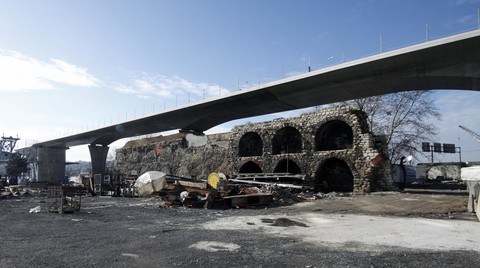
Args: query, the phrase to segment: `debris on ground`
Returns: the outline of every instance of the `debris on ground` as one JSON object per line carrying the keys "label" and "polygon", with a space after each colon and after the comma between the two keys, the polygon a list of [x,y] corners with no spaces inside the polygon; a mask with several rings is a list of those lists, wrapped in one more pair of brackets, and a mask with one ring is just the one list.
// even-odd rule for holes
{"label": "debris on ground", "polygon": [[332,199],[342,197],[349,197],[353,194],[349,193],[345,193],[334,192],[330,192],[326,193],[315,193],[316,199]]}
{"label": "debris on ground", "polygon": [[9,187],[8,185],[8,190],[10,191],[13,196],[17,196],[21,194],[20,193],[23,189],[23,187],[19,185],[10,185]]}
{"label": "debris on ground", "polygon": [[86,194],[87,190],[83,187],[67,186],[51,186],[47,188],[46,205],[46,211],[50,212],[65,213],[71,213],[75,212],[80,211],[81,203],[81,197]]}
{"label": "debris on ground", "polygon": [[[301,185],[290,183],[281,183],[282,181],[261,181],[245,179],[251,177],[240,176],[239,179],[230,179],[222,173],[214,172],[209,175],[207,180],[200,180],[169,175],[162,172],[150,171],[141,175],[134,183],[134,190],[138,196],[157,196],[162,200],[157,206],[166,208],[174,206],[182,206],[194,208],[220,209],[254,207],[259,206],[278,206],[291,205],[300,202],[328,198],[333,198],[350,196],[346,194],[333,192],[325,194],[311,191]],[[297,176],[293,180],[300,180],[303,176]],[[286,173],[280,176],[287,177]]]}
{"label": "debris on ground", "polygon": [[150,171],[141,175],[135,182],[134,186],[137,190],[137,192],[139,196],[146,196],[150,195],[155,192],[163,189],[167,186],[166,175],[166,173],[155,171]]}
{"label": "debris on ground", "polygon": [[[149,187],[154,189],[150,195],[157,195],[163,200],[159,204],[160,207],[182,206],[195,208],[223,209],[261,206],[280,205],[290,205],[294,203],[310,199],[315,194],[309,193],[307,198],[298,194],[302,192],[302,186],[288,184],[288,185],[269,182],[263,182],[240,180],[228,180],[224,174],[215,172],[209,175],[206,181],[167,175],[166,178],[166,185],[162,186],[160,190],[156,187]],[[138,191],[140,196],[144,196],[145,190],[142,188]]]}
{"label": "debris on ground", "polygon": [[29,213],[40,213],[41,212],[41,208],[42,207],[39,206],[35,207],[29,210]]}
{"label": "debris on ground", "polygon": [[289,219],[290,218],[279,218],[277,219],[262,219],[260,220],[264,223],[271,223],[271,226],[286,227],[295,226],[306,227],[310,227],[304,223]]}
{"label": "debris on ground", "polygon": [[304,186],[304,175],[294,175],[288,180],[290,175],[283,173],[273,173],[265,175],[247,174],[238,174],[232,179],[219,172],[214,172],[209,175],[207,180],[201,180],[176,176],[157,171],[149,171],[137,177],[129,177],[107,185],[102,185],[98,192],[91,177],[80,177],[72,183],[66,184],[55,184],[47,182],[32,182],[26,190],[19,186],[11,186],[0,192],[2,198],[23,195],[46,196],[45,207],[41,210],[47,212],[70,213],[80,210],[82,195],[104,195],[130,197],[155,197],[160,200],[156,203],[158,207],[167,208],[178,206],[193,208],[220,209],[239,208],[246,208],[291,205],[300,202],[328,198],[333,198],[344,195],[339,193],[332,193],[324,194],[311,191]]}

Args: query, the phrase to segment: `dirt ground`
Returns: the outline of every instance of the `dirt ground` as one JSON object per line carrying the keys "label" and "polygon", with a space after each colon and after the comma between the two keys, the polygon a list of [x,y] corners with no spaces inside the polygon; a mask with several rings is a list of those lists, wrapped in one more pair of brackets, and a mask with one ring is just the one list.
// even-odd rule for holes
{"label": "dirt ground", "polygon": [[[329,198],[317,201],[316,210],[325,213],[348,213],[370,215],[413,217],[422,217],[436,219],[450,219],[477,220],[475,216],[467,212],[468,194],[466,190],[458,189],[428,189],[410,188],[402,192],[381,192],[351,197]],[[311,207],[309,203],[302,203],[308,207]]]}
{"label": "dirt ground", "polygon": [[[136,198],[86,197],[82,199],[81,211],[70,214],[45,213],[45,198],[33,196],[11,197],[0,200],[0,267],[339,267],[478,267],[480,260],[480,223],[475,216],[467,212],[467,194],[466,190],[444,189],[408,189],[404,192],[383,192],[360,196],[328,197],[318,200],[299,203],[290,206],[219,210],[194,209],[181,207],[161,208],[159,198]],[[29,213],[30,209],[40,205],[44,211],[38,213]]]}

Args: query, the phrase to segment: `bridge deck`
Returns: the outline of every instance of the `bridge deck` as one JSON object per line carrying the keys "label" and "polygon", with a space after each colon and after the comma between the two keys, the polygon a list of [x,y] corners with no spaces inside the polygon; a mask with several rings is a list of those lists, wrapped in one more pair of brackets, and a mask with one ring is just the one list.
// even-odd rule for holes
{"label": "bridge deck", "polygon": [[480,90],[480,29],[470,32],[459,34],[387,52],[273,82],[245,90],[235,92],[225,96],[181,107],[154,115],[62,138],[36,144],[33,146],[58,147],[67,147],[85,144],[107,145],[121,138],[129,137],[177,129],[183,129],[201,132],[219,124],[233,120],[266,114],[285,111],[348,100],[409,90],[449,89]]}

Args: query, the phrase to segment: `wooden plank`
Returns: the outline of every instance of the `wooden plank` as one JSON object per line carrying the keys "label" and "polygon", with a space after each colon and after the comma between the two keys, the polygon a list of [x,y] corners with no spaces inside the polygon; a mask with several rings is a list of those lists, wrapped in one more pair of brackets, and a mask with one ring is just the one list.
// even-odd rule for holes
{"label": "wooden plank", "polygon": [[197,188],[202,189],[206,189],[207,187],[207,182],[196,182],[186,181],[178,180],[177,183],[185,187]]}

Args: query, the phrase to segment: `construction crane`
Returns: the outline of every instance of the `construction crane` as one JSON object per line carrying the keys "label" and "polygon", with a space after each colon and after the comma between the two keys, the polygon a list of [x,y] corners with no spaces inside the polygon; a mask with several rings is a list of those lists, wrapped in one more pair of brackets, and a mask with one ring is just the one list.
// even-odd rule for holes
{"label": "construction crane", "polygon": [[479,142],[480,142],[480,135],[471,130],[464,126],[460,125],[459,124],[459,128],[463,129],[465,131],[471,135]]}
{"label": "construction crane", "polygon": [[15,147],[18,140],[20,140],[20,138],[18,138],[18,134],[16,138],[15,138],[11,136],[9,137],[2,135],[2,137],[0,139],[0,152],[11,153],[9,154],[13,153],[13,151]]}

